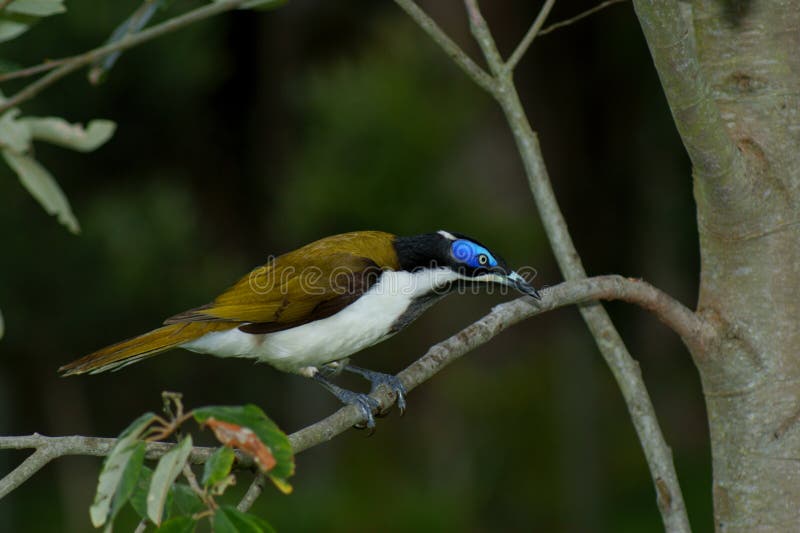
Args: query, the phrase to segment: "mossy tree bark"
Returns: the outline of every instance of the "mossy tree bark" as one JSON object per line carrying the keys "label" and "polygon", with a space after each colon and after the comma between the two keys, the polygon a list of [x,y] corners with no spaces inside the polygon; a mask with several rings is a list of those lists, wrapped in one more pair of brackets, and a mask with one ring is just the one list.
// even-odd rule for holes
{"label": "mossy tree bark", "polygon": [[675,1],[633,0],[680,133],[692,161],[702,263],[698,314],[717,329],[716,341],[692,351],[701,376],[708,412],[713,460],[715,524],[718,531],[788,531],[800,528],[800,93],[800,0],[695,0],[689,5]]}

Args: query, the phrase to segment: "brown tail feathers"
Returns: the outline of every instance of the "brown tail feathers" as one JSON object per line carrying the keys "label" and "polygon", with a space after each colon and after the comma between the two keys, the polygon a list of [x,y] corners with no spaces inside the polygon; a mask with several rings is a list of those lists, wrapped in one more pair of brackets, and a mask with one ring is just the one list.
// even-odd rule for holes
{"label": "brown tail feathers", "polygon": [[170,324],[133,338],[108,346],[63,366],[58,370],[65,376],[89,373],[93,374],[117,369],[163,352],[200,337],[207,333],[231,328],[233,324],[227,323],[194,322]]}

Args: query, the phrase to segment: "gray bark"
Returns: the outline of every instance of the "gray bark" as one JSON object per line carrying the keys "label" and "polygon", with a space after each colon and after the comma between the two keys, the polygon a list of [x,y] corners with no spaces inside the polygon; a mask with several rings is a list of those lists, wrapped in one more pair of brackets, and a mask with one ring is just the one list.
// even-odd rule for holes
{"label": "gray bark", "polygon": [[692,350],[701,377],[708,411],[713,460],[715,525],[718,531],[787,531],[800,529],[800,289],[800,226],[798,222],[798,170],[800,162],[800,0],[697,0],[676,19],[677,2],[634,1],[681,136],[692,160],[702,263],[698,314],[717,330],[716,341]]}

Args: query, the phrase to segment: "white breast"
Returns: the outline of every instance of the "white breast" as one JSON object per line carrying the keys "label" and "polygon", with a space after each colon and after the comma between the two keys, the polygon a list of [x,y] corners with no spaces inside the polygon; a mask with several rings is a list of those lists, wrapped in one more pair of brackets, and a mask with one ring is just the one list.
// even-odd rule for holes
{"label": "white breast", "polygon": [[388,338],[392,333],[392,326],[406,311],[414,300],[441,289],[459,276],[450,269],[435,269],[412,273],[404,271],[385,271],[374,285],[362,296],[353,303],[332,316],[293,328],[269,334],[249,334],[236,329],[220,332],[213,332],[181,346],[192,351],[211,354],[221,357],[238,357],[251,358],[268,363],[282,370],[293,372],[305,367],[316,367],[341,359]]}

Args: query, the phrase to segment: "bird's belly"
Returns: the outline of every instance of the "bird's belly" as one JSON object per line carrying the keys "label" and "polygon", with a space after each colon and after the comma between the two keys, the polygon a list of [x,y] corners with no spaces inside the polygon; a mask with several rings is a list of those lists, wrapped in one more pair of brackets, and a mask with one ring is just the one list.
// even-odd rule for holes
{"label": "bird's belly", "polygon": [[181,346],[192,351],[212,354],[221,357],[245,357],[268,363],[281,370],[293,372],[309,366],[318,366],[341,359],[384,340],[397,331],[393,327],[409,308],[413,295],[404,295],[394,291],[387,291],[385,284],[381,290],[381,283],[376,283],[369,291],[353,303],[332,316],[285,330],[266,334],[252,334],[243,332],[236,328],[226,331],[209,333]]}

